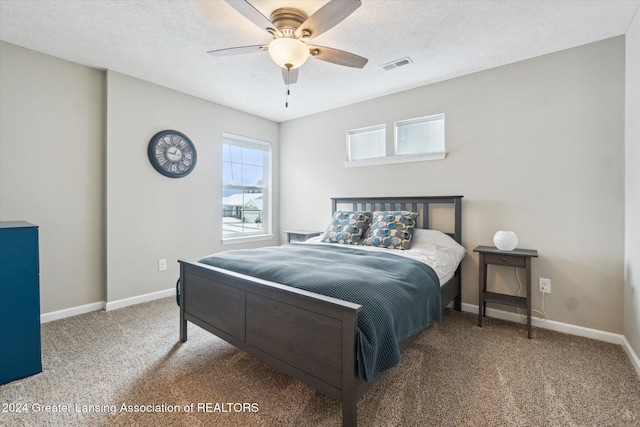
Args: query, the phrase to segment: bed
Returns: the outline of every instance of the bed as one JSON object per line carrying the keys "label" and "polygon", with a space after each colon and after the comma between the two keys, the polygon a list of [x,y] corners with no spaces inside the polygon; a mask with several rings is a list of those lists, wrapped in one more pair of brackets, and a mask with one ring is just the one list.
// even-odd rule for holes
{"label": "bed", "polygon": [[[207,264],[208,259],[204,258],[196,262],[181,260],[178,300],[180,305],[180,341],[186,342],[188,321],[195,324],[279,370],[295,378],[342,403],[343,426],[357,426],[357,400],[374,382],[363,379],[358,322],[365,308],[360,304],[272,281]],[[430,229],[432,210],[445,206],[453,224],[447,234],[461,244],[461,196],[437,196],[433,197],[393,197],[357,198],[341,197],[332,199],[332,212],[336,213],[345,207],[352,211],[411,211],[419,214],[415,224],[416,229]],[[439,300],[435,306],[442,310],[452,301],[456,310],[461,309],[461,273],[459,263],[439,286]],[[419,331],[397,341],[396,346],[403,352],[419,335]],[[321,243],[313,241],[282,246],[296,246],[302,250],[314,251]],[[387,257],[402,258],[395,255],[381,254]],[[338,253],[350,250],[337,248]],[[276,324],[277,328],[264,327]]]}

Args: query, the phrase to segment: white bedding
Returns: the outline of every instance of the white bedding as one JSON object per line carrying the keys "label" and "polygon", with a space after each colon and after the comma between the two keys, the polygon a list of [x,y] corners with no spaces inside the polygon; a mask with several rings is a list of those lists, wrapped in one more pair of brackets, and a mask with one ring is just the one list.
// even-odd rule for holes
{"label": "white bedding", "polygon": [[[407,257],[426,264],[430,266],[436,273],[440,281],[441,286],[453,277],[458,266],[466,253],[466,249],[445,233],[436,230],[414,229],[411,246],[409,250],[389,249],[371,246],[353,245],[347,247],[368,251],[377,251]],[[317,236],[299,244],[322,244],[344,246],[343,244],[321,242],[322,236]]]}

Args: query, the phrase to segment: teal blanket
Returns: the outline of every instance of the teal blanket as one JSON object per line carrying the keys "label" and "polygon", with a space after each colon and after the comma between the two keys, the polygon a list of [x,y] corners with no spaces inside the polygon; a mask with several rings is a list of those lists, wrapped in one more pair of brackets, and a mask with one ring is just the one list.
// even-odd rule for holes
{"label": "teal blanket", "polygon": [[433,269],[420,262],[391,254],[366,251],[345,247],[317,244],[286,244],[281,246],[244,250],[232,250],[212,255],[199,260],[203,263],[362,305],[363,309],[358,316],[358,371],[361,378],[370,382],[384,371],[398,364],[400,360],[399,342],[426,328],[431,322],[441,320],[441,303],[439,279]]}

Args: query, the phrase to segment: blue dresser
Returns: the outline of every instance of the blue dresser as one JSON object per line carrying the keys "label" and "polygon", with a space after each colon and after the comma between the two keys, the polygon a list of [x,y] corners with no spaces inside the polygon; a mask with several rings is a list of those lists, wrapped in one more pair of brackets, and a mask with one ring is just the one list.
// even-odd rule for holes
{"label": "blue dresser", "polygon": [[22,221],[0,222],[0,385],[35,374],[42,371],[41,354],[40,320],[38,228],[38,226]]}

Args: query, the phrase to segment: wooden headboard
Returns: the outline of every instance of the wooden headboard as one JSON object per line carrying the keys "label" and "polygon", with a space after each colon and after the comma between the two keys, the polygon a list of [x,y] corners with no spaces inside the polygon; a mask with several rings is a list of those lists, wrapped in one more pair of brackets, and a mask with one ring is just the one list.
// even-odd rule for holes
{"label": "wooden headboard", "polygon": [[355,211],[396,210],[407,210],[419,213],[417,228],[431,228],[429,209],[430,205],[443,205],[441,204],[453,205],[454,225],[454,229],[453,233],[446,233],[452,236],[458,243],[462,244],[461,215],[461,200],[464,196],[434,196],[430,197],[338,197],[332,198],[332,213],[335,213],[339,205],[351,205],[351,210]]}

